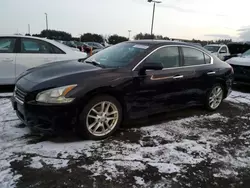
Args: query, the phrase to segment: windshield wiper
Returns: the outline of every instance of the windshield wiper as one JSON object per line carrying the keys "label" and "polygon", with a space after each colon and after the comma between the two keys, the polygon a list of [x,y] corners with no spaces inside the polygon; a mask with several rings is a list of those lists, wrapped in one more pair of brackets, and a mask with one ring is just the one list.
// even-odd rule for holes
{"label": "windshield wiper", "polygon": [[100,64],[100,63],[94,60],[90,61],[83,61],[86,63],[91,64],[95,66],[102,67],[100,68],[105,68],[105,66]]}

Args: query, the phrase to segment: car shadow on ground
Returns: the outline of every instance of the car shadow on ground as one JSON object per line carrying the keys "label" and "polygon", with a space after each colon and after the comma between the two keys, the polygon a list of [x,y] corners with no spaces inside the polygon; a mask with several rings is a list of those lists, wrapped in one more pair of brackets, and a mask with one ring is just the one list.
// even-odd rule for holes
{"label": "car shadow on ground", "polygon": [[[218,110],[213,112],[205,110],[202,106],[197,106],[184,109],[176,111],[172,111],[170,112],[157,114],[142,118],[134,120],[129,120],[123,123],[121,127],[108,139],[115,140],[129,140],[131,141],[139,139],[137,133],[132,129],[137,129],[143,127],[151,126],[169,122],[181,119],[195,116],[210,115],[219,113],[224,116],[232,117],[236,114],[239,114],[239,108],[240,104],[235,104],[233,105],[227,102],[223,102]],[[39,142],[48,141],[56,143],[71,143],[83,141],[86,139],[78,137],[74,131],[64,131],[57,135],[45,134],[31,132],[31,134],[26,135],[25,138],[27,138],[29,144],[34,144]],[[22,127],[24,124],[19,125]]]}

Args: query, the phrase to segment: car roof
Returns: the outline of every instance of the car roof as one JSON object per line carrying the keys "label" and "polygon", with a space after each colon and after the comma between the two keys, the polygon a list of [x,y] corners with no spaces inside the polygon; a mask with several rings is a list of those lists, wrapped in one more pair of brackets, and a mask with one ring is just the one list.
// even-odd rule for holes
{"label": "car roof", "polygon": [[62,50],[70,52],[68,51],[72,52],[71,51],[70,47],[67,46],[61,43],[54,40],[49,39],[45,38],[37,37],[30,36],[18,35],[0,35],[0,37],[14,37],[27,38],[41,40],[48,42],[56,46],[61,48]]}
{"label": "car roof", "polygon": [[221,46],[225,46],[225,44],[209,44],[205,46],[216,46],[220,47]]}
{"label": "car roof", "polygon": [[134,40],[132,41],[128,41],[126,42],[133,43],[147,45],[183,45],[190,46],[198,48],[200,47],[202,47],[196,44],[185,42],[174,41],[166,40]]}
{"label": "car roof", "polygon": [[36,37],[32,36],[20,35],[0,35],[0,37],[17,37],[28,38],[41,39],[45,39],[47,38]]}

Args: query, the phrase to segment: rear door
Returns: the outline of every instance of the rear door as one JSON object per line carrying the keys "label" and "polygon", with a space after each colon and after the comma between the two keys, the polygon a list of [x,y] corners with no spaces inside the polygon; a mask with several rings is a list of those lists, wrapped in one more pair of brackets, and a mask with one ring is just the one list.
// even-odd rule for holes
{"label": "rear door", "polygon": [[56,57],[51,46],[48,42],[37,39],[29,38],[21,38],[20,43],[20,53],[17,54],[16,59],[16,77],[17,77],[23,72],[30,68],[36,67],[37,66],[55,61]]}
{"label": "rear door", "polygon": [[195,73],[190,81],[186,83],[190,89],[188,94],[187,95],[188,100],[190,103],[194,102],[201,101],[206,93],[208,88],[212,87],[215,82],[216,78],[216,74],[217,70],[215,68],[212,63],[212,57],[201,50],[197,48],[189,47],[182,47],[183,61],[183,65],[181,65],[187,69],[185,70],[191,70],[195,72]]}
{"label": "rear door", "polygon": [[15,83],[15,70],[16,52],[16,38],[14,37],[0,37],[0,85],[4,85],[13,84]]}

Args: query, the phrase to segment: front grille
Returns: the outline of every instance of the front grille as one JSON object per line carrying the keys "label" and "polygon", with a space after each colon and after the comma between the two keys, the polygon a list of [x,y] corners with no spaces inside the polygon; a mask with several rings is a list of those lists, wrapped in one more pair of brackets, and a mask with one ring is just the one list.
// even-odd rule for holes
{"label": "front grille", "polygon": [[20,89],[21,88],[16,87],[14,93],[15,91],[15,96],[19,101],[24,102],[25,100],[25,96],[26,98],[27,93]]}

